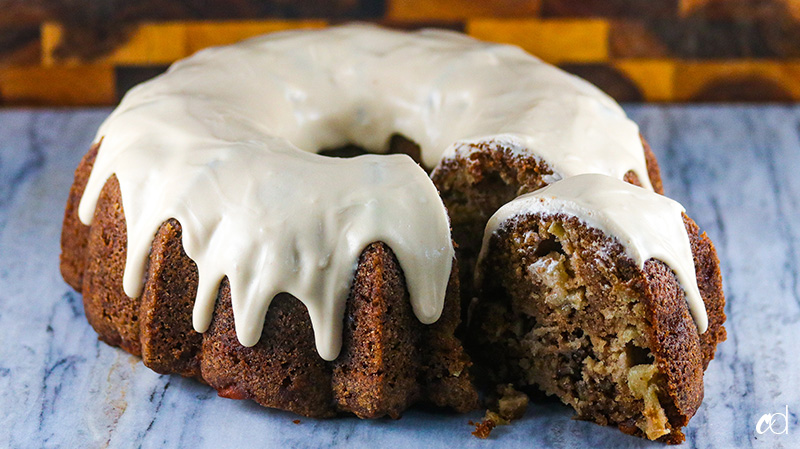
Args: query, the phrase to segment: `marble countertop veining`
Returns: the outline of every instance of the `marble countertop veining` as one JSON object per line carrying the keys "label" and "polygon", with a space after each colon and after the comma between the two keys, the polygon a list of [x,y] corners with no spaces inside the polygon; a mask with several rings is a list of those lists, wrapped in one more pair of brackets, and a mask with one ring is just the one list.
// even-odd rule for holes
{"label": "marble countertop veining", "polygon": [[[321,421],[297,417],[288,413],[261,408],[253,403],[218,398],[213,390],[193,380],[159,375],[144,367],[139,359],[101,343],[85,319],[80,297],[62,281],[58,268],[61,219],[73,171],[109,109],[80,110],[0,110],[0,448],[76,447],[149,448],[174,447],[210,448],[281,447],[548,447],[563,448],[658,447],[662,445],[623,435],[616,430],[570,419],[572,410],[557,403],[534,404],[520,422],[496,429],[489,441],[474,439],[468,421],[480,419],[480,412],[462,416],[422,409],[409,410],[402,419],[366,421],[348,418]],[[685,447],[710,448],[749,447],[800,448],[800,238],[800,106],[627,106],[659,157],[667,193],[684,204],[688,212],[715,242],[722,265],[727,305],[728,342],[723,343],[705,375],[705,401],[688,427]],[[788,434],[758,433],[755,426],[763,414],[784,412],[788,407]],[[774,415],[774,431],[782,431],[783,415]]]}

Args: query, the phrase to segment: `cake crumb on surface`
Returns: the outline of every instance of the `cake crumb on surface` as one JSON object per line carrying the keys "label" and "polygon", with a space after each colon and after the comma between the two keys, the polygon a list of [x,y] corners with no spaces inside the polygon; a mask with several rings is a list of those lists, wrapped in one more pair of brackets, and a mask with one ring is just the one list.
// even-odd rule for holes
{"label": "cake crumb on surface", "polygon": [[490,405],[482,421],[476,424],[470,421],[471,425],[475,424],[476,428],[472,433],[475,437],[482,439],[487,439],[490,435],[492,430],[499,425],[508,425],[511,421],[522,418],[527,408],[529,402],[529,398],[525,393],[518,391],[510,384],[505,385],[499,385],[496,390],[497,397],[489,401]]}
{"label": "cake crumb on surface", "polygon": [[485,419],[477,424],[475,430],[471,433],[476,437],[482,439],[487,439],[496,425],[496,423],[490,419],[483,418]]}

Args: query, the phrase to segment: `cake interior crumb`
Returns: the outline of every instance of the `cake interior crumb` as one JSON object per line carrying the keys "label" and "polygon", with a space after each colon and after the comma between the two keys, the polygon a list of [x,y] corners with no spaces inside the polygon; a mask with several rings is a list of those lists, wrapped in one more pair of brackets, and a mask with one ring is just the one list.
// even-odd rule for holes
{"label": "cake interior crumb", "polygon": [[[576,219],[558,215],[516,223],[492,244],[498,245],[487,263],[488,301],[478,306],[479,328],[472,330],[479,340],[481,365],[493,367],[490,381],[511,383],[520,388],[535,387],[573,407],[579,419],[590,420],[602,425],[624,426],[651,439],[657,439],[673,431],[664,410],[664,379],[650,350],[644,305],[632,279],[635,267],[619,245],[591,232]],[[502,426],[503,415],[489,410],[484,421]],[[488,424],[478,433],[488,435]]]}

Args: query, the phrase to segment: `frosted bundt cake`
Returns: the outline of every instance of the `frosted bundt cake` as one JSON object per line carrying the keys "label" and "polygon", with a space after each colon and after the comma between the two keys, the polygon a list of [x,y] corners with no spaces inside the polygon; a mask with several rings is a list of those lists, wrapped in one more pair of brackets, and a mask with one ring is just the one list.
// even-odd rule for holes
{"label": "frosted bundt cake", "polygon": [[66,210],[62,236],[61,270],[65,280],[83,295],[87,319],[104,341],[138,355],[152,370],[199,378],[227,397],[253,399],[264,405],[318,417],[349,411],[361,417],[399,416],[410,405],[422,401],[464,412],[478,406],[471,362],[456,335],[463,304],[472,300],[474,265],[486,221],[495,210],[518,195],[582,173],[597,173],[661,192],[657,161],[619,106],[594,86],[543,63],[516,47],[479,42],[458,33],[430,30],[408,33],[359,24],[321,30],[277,33],[226,47],[207,49],[173,65],[166,73],[132,89],[99,129],[94,144],[77,169]]}
{"label": "frosted bundt cake", "polygon": [[493,368],[486,373],[496,383],[512,383],[518,387],[535,386],[574,407],[580,418],[618,427],[625,432],[674,443],[684,441],[682,430],[703,399],[703,372],[714,355],[717,343],[725,338],[722,286],[715,249],[677,202],[604,175],[588,174],[568,178],[514,200],[500,208],[488,222],[477,274],[481,300],[471,309],[471,337],[475,344],[474,353],[481,365]]}

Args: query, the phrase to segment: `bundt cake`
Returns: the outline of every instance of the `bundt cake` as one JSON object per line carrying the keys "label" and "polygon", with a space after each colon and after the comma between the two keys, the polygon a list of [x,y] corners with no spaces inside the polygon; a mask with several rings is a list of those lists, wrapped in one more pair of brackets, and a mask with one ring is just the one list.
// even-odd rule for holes
{"label": "bundt cake", "polygon": [[716,253],[708,238],[673,200],[603,175],[587,174],[567,178],[535,192],[521,196],[500,208],[488,222],[477,275],[481,298],[471,309],[470,336],[479,365],[493,367],[484,374],[497,383],[509,382],[518,387],[536,386],[575,408],[580,418],[619,427],[622,431],[674,443],[684,440],[682,430],[703,399],[703,372],[714,355],[717,343],[725,338],[722,286]]}
{"label": "bundt cake", "polygon": [[481,292],[472,286],[486,221],[499,208],[521,194],[589,172],[634,184],[643,192],[662,192],[657,162],[633,123],[613,100],[588,83],[544,63],[513,46],[484,43],[458,33],[432,30],[404,32],[357,24],[319,30],[276,33],[229,46],[204,50],[172,65],[167,72],[130,90],[99,129],[94,144],[78,166],[67,204],[62,235],[61,271],[65,280],[83,296],[87,319],[103,341],[139,356],[154,371],[198,378],[226,397],[243,399],[317,418],[347,411],[363,418],[397,417],[413,403],[425,402],[463,412],[479,406],[473,364],[463,347],[462,308]]}

